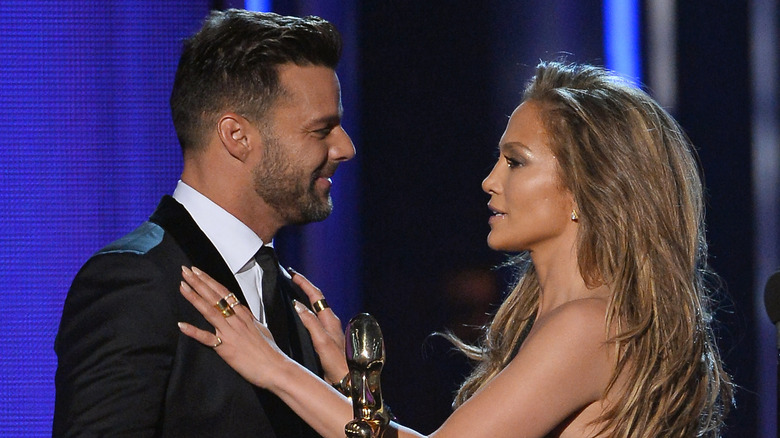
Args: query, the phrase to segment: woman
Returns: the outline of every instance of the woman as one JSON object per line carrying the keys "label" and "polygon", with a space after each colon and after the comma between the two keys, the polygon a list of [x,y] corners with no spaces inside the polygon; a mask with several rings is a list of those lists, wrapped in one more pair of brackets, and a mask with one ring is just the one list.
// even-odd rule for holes
{"label": "woman", "polygon": [[[432,436],[451,437],[660,437],[716,436],[731,400],[731,383],[722,366],[711,328],[710,302],[705,284],[706,254],[703,220],[702,189],[692,148],[678,124],[651,97],[601,68],[544,61],[525,90],[523,103],[515,110],[500,141],[498,161],[482,185],[490,196],[491,228],[487,244],[495,250],[523,253],[517,260],[520,278],[494,317],[479,347],[456,342],[478,365],[458,393],[453,414]],[[215,351],[252,383],[274,392],[325,437],[344,437],[343,426],[353,416],[349,402],[331,387],[276,351],[267,329],[255,326],[250,314],[239,306],[236,317],[224,318],[212,305],[227,292],[201,272],[184,269],[182,292],[215,327],[222,343]],[[327,380],[336,381],[347,372],[343,360],[327,359],[336,356],[334,316],[327,312],[319,313],[320,321],[300,304],[296,305],[324,358]],[[182,332],[209,346],[215,345],[215,335],[182,323]],[[295,279],[315,302],[322,294],[297,274]],[[393,423],[402,437],[420,435]]]}

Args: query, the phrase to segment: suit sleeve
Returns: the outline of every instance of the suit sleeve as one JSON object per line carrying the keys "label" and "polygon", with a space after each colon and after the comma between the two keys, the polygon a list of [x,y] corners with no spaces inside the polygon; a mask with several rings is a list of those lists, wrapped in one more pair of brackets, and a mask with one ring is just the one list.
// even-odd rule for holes
{"label": "suit sleeve", "polygon": [[53,437],[80,436],[154,436],[159,434],[166,390],[178,338],[176,306],[180,278],[163,274],[162,268],[144,255],[133,253],[115,253],[94,256],[78,274],[69,291],[55,345],[58,361]]}

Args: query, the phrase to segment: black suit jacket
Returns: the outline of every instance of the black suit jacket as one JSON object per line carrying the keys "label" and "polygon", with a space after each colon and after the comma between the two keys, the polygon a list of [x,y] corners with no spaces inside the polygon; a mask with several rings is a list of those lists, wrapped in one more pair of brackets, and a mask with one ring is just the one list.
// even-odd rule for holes
{"label": "black suit jacket", "polygon": [[[250,384],[228,366],[213,350],[180,333],[176,322],[184,321],[206,330],[214,330],[188,301],[180,295],[181,266],[197,266],[205,271],[245,302],[242,291],[220,254],[181,205],[171,197],[165,196],[148,222],[92,256],[76,276],[66,298],[60,328],[54,344],[58,360],[53,436],[253,437],[314,437],[318,436],[273,395]],[[292,327],[293,358],[317,374],[323,374],[308,334],[288,299],[287,313]],[[304,293],[281,275],[278,286],[289,297],[308,304]]]}

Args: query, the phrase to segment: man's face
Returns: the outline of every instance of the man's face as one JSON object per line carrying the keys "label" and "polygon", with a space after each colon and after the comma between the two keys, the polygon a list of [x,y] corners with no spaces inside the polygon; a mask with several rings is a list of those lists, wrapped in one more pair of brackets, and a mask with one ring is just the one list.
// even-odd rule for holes
{"label": "man's face", "polygon": [[350,159],[355,155],[355,149],[349,137],[340,124],[342,112],[339,81],[334,71],[329,68],[320,66],[299,66],[291,64],[279,67],[280,84],[284,92],[267,115],[263,133],[263,157],[253,170],[254,189],[261,198],[279,214],[285,224],[302,224],[325,219],[332,211],[332,201],[330,196],[331,178],[340,163]]}

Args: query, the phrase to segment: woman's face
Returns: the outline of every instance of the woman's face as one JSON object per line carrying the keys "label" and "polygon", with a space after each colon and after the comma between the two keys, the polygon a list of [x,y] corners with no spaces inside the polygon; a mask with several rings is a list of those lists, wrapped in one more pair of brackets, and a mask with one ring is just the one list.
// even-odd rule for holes
{"label": "woman's face", "polygon": [[492,249],[506,251],[535,251],[559,242],[563,235],[573,236],[576,225],[572,219],[573,199],[569,191],[563,188],[558,176],[559,169],[555,155],[549,146],[548,136],[540,118],[541,114],[538,104],[532,101],[522,103],[513,113],[499,144],[499,158],[491,172],[482,183],[483,190],[491,196],[488,206],[493,213],[489,221],[491,230],[488,236],[488,244]]}

